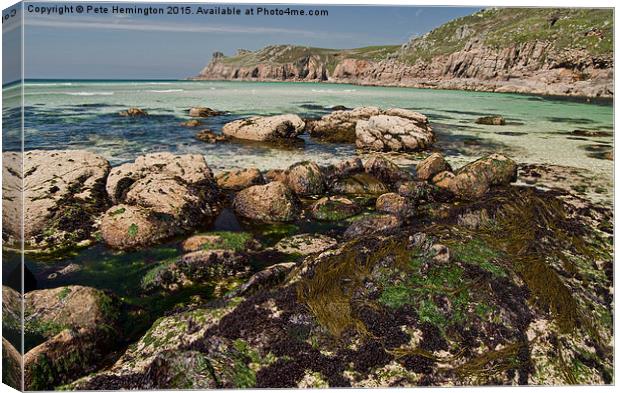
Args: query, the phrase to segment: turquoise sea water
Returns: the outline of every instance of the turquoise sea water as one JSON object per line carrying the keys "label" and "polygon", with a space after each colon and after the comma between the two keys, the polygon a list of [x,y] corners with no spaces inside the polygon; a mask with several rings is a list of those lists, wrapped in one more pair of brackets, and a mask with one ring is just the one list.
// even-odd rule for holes
{"label": "turquoise sea water", "polygon": [[[554,164],[586,168],[596,175],[611,178],[613,162],[599,158],[601,153],[612,149],[612,137],[582,137],[569,134],[576,129],[613,132],[613,108],[610,104],[604,105],[523,95],[440,90],[305,83],[268,83],[189,81],[32,81],[25,85],[25,149],[86,149],[102,154],[114,165],[133,160],[137,155],[157,151],[204,154],[213,170],[253,166],[263,169],[285,167],[296,161],[312,159],[322,163],[332,162],[356,153],[352,145],[320,144],[305,136],[305,148],[285,150],[244,143],[207,144],[194,139],[195,133],[204,127],[219,131],[224,123],[242,117],[257,114],[297,113],[303,116],[318,116],[328,113],[328,108],[338,104],[350,107],[366,105],[409,108],[427,114],[438,136],[437,147],[445,151],[450,161],[457,166],[471,159],[492,151],[504,152],[521,162]],[[202,128],[186,128],[178,124],[188,119],[187,109],[193,106],[206,106],[228,112],[225,116],[206,119]],[[499,113],[509,121],[507,126],[484,126],[473,123],[476,117]],[[119,117],[117,112],[135,105],[146,110],[152,116],[134,119]],[[13,100],[17,100],[18,86],[4,88],[5,108],[10,108]],[[5,135],[5,149],[19,149],[18,143]],[[5,119],[19,117],[19,110],[4,110]],[[395,159],[406,165],[411,155],[396,155]]]}

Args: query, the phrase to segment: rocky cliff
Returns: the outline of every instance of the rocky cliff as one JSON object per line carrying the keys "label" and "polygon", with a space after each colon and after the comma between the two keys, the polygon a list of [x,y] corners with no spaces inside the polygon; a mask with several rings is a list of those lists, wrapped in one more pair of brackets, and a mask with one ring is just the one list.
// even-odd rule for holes
{"label": "rocky cliff", "polygon": [[239,50],[236,55],[228,57],[219,52],[215,53],[212,60],[194,79],[221,80],[304,81],[416,87],[594,97],[613,97],[613,11],[609,9],[547,9],[503,8],[483,10],[471,15],[453,20],[420,37],[413,38],[401,46],[378,46],[343,50],[305,47],[289,45],[269,46],[257,51]]}

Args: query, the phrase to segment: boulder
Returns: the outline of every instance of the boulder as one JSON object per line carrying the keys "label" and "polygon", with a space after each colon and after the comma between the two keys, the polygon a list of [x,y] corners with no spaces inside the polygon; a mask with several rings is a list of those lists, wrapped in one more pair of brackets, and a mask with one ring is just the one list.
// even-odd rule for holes
{"label": "boulder", "polygon": [[365,172],[380,180],[392,189],[396,189],[400,183],[411,179],[411,175],[409,173],[403,170],[394,163],[381,155],[375,154],[364,162],[364,168]]}
{"label": "boulder", "polygon": [[286,254],[304,255],[303,256],[322,252],[327,249],[334,247],[337,243],[336,240],[328,236],[320,234],[299,234],[289,237],[287,237],[281,240],[274,246],[274,250]]}
{"label": "boulder", "polygon": [[16,337],[21,336],[21,294],[10,287],[3,285],[2,288],[2,329],[4,336],[14,335]]}
{"label": "boulder", "polygon": [[217,189],[213,176],[202,155],[186,155],[178,156],[167,153],[156,153],[138,157],[134,163],[123,164],[111,171],[106,187],[110,197],[117,205],[113,206],[104,214],[101,224],[102,237],[110,247],[122,249],[131,249],[153,244],[174,235],[185,233],[215,216]]}
{"label": "boulder", "polygon": [[22,356],[9,341],[2,337],[2,383],[7,385],[19,391],[23,391],[22,384],[22,371],[21,367],[22,361]]}
{"label": "boulder", "polygon": [[291,165],[286,172],[287,178],[287,184],[297,195],[302,196],[317,195],[324,192],[326,180],[320,168],[315,162],[305,161]]}
{"label": "boulder", "polygon": [[412,204],[408,200],[408,199],[396,193],[387,193],[382,195],[377,198],[376,205],[376,211],[378,212],[390,214],[400,217],[406,217],[412,214],[413,208]]}
{"label": "boulder", "polygon": [[200,250],[186,254],[172,262],[162,262],[146,273],[142,281],[142,287],[146,290],[164,289],[174,291],[187,286],[211,284],[219,284],[219,281],[242,277],[249,272],[250,266],[247,257],[242,254],[232,250],[213,249],[215,250]]}
{"label": "boulder", "polygon": [[429,180],[439,173],[445,171],[451,171],[451,167],[444,158],[442,154],[438,153],[434,153],[416,165],[416,174],[418,179],[423,180]]}
{"label": "boulder", "polygon": [[120,112],[119,113],[120,116],[129,117],[137,117],[148,116],[148,113],[144,110],[136,107],[132,107],[128,109]]}
{"label": "boulder", "polygon": [[208,129],[204,129],[195,134],[195,138],[201,141],[212,144],[220,142],[225,142],[229,140],[230,139],[228,136],[220,134],[216,134],[216,133]]}
{"label": "boulder", "polygon": [[194,107],[189,109],[189,116],[194,117],[208,117],[217,116],[223,114],[223,112],[211,109],[212,108],[204,107]]}
{"label": "boulder", "polygon": [[[23,154],[23,194],[21,193],[21,156],[14,153],[4,153],[3,182],[3,236],[8,245],[20,241],[22,216],[23,210],[24,238],[26,248],[52,251],[74,247],[84,241],[92,240],[97,216],[106,209],[109,204],[105,189],[105,182],[110,170],[109,162],[101,156],[83,150],[60,150],[56,151],[32,150]],[[23,195],[23,207],[20,202]]]}
{"label": "boulder", "polygon": [[[492,186],[496,186],[507,185],[516,180],[517,176],[517,164],[509,158],[500,154],[491,154],[468,164],[456,171],[453,176],[445,174],[441,178],[433,179],[437,186],[448,189],[462,199],[473,199],[478,198],[487,193]],[[436,177],[441,176],[440,172]]]}
{"label": "boulder", "polygon": [[401,219],[394,215],[390,214],[382,214],[380,215],[373,215],[367,216],[353,222],[347,229],[343,235],[345,239],[354,239],[373,234],[389,233],[400,227],[402,223]]}
{"label": "boulder", "polygon": [[505,125],[506,123],[505,119],[502,116],[496,115],[492,116],[487,116],[476,119],[475,123],[479,124],[488,125]]}
{"label": "boulder", "polygon": [[324,116],[319,120],[309,122],[306,128],[309,132],[311,136],[327,142],[338,143],[354,143],[356,139],[355,131],[356,125],[359,120],[367,120],[372,116],[381,114],[381,109],[374,107],[359,107],[352,110],[338,110]]}
{"label": "boulder", "polygon": [[230,137],[247,140],[266,142],[273,141],[294,139],[303,132],[305,125],[304,121],[298,116],[293,114],[283,114],[285,115],[268,116],[264,117],[260,116],[256,116],[245,119],[238,120],[225,124],[222,130],[224,134]]}
{"label": "boulder", "polygon": [[398,194],[406,198],[415,206],[428,202],[450,202],[453,198],[453,194],[448,190],[427,182],[419,180],[420,181],[408,181],[401,184],[398,189]]}
{"label": "boulder", "polygon": [[185,252],[190,252],[202,250],[224,250],[245,251],[249,249],[255,249],[260,248],[260,243],[253,239],[252,234],[245,232],[232,232],[222,231],[220,232],[213,232],[206,234],[194,235],[182,242],[181,249]]}
{"label": "boulder", "polygon": [[233,207],[237,215],[248,219],[266,222],[285,222],[292,221],[299,215],[299,204],[292,191],[285,184],[276,181],[263,185],[258,185],[249,187],[237,193],[233,202]]}
{"label": "boulder", "polygon": [[366,120],[362,120],[358,121],[355,129],[356,137],[356,146],[361,149],[365,149],[375,151],[417,151],[425,149],[431,146],[435,138],[432,129],[425,116],[413,112],[407,118],[396,114],[401,112],[392,112],[394,115],[383,115],[373,116]]}
{"label": "boulder", "polygon": [[293,262],[288,262],[284,263],[281,263],[270,266],[252,275],[248,281],[242,285],[236,290],[225,297],[230,298],[236,296],[245,296],[253,294],[263,290],[269,290],[284,281],[287,275],[297,264]]}
{"label": "boulder", "polygon": [[263,184],[265,183],[262,173],[256,168],[248,168],[239,170],[223,172],[216,176],[216,182],[221,189],[228,190],[238,191],[251,186]]}
{"label": "boulder", "polygon": [[286,170],[280,169],[271,169],[266,172],[264,176],[265,178],[268,182],[278,181],[284,183],[288,182],[287,181],[287,177]]}
{"label": "boulder", "polygon": [[79,377],[95,370],[119,339],[119,328],[120,308],[117,300],[94,288],[79,286],[67,286],[53,289],[38,290],[27,293],[24,298],[25,315],[24,328],[27,334],[43,338],[44,342],[28,351],[24,356],[24,380],[26,390],[47,390],[72,381]]}
{"label": "boulder", "polygon": [[360,213],[361,209],[354,201],[342,196],[327,196],[329,197],[324,197],[315,202],[311,207],[310,212],[313,218],[323,221],[339,221],[353,216]]}
{"label": "boulder", "polygon": [[365,173],[359,173],[339,180],[334,183],[331,188],[332,192],[338,194],[367,196],[365,195],[373,196],[377,196],[385,193],[389,191],[387,186],[385,184],[375,177]]}
{"label": "boulder", "polygon": [[364,168],[362,160],[356,157],[357,158],[353,158],[340,161],[335,164],[327,166],[323,171],[326,177],[327,182],[331,184],[335,181],[342,178],[359,173],[364,172]]}

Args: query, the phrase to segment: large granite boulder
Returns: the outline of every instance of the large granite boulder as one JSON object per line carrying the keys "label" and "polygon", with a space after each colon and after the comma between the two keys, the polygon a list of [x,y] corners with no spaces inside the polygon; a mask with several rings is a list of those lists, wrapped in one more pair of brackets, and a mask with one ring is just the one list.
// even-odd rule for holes
{"label": "large granite boulder", "polygon": [[373,116],[366,120],[358,121],[355,129],[356,135],[356,145],[358,148],[376,151],[417,151],[425,149],[431,146],[435,139],[434,134],[428,120],[425,116],[415,112],[403,110],[396,111],[387,111],[388,114]]}
{"label": "large granite boulder", "polygon": [[359,120],[366,120],[373,116],[381,114],[381,110],[376,107],[359,107],[352,110],[338,110],[324,116],[320,120],[309,121],[306,127],[311,136],[328,142],[339,143],[354,143],[356,139],[355,131],[356,125]]}
{"label": "large granite boulder", "polygon": [[26,390],[50,390],[54,387],[71,381],[96,369],[118,341],[120,310],[118,301],[99,290],[93,288],[80,286],[67,286],[53,289],[37,290],[25,294],[24,301],[25,313],[24,328],[27,335],[40,338],[43,342],[28,351],[24,356],[24,380]]}
{"label": "large granite boulder", "polygon": [[227,123],[223,127],[222,132],[226,135],[234,138],[248,140],[265,142],[294,139],[303,132],[305,125],[304,121],[298,116],[293,114],[284,114],[273,116],[256,116]]}
{"label": "large granite boulder", "polygon": [[248,219],[265,222],[284,222],[293,221],[298,215],[300,210],[298,201],[290,188],[283,183],[275,181],[264,185],[258,185],[249,187],[237,193],[233,202],[233,207],[237,215]]}
{"label": "large granite boulder", "polygon": [[138,157],[135,162],[121,165],[111,171],[106,187],[110,197],[116,204],[104,214],[101,225],[102,236],[106,243],[113,248],[128,249],[137,248],[153,244],[174,235],[185,233],[215,216],[217,189],[213,176],[202,155],[174,155],[170,153],[155,153]]}
{"label": "large granite boulder", "polygon": [[[4,153],[3,182],[3,237],[9,246],[20,240],[21,236],[22,211],[23,213],[25,247],[50,251],[73,247],[81,242],[91,240],[97,217],[109,204],[105,190],[105,182],[110,169],[108,161],[99,155],[81,150],[60,150],[56,151],[32,150],[23,154],[23,186],[22,182],[22,155],[18,153]],[[23,194],[23,206],[20,205]]]}

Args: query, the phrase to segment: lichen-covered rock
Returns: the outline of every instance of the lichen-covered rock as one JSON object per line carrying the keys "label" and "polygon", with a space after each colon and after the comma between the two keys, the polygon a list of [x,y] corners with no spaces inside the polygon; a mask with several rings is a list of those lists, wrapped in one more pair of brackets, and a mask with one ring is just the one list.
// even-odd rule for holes
{"label": "lichen-covered rock", "polygon": [[353,216],[360,213],[361,209],[359,205],[350,199],[342,196],[327,196],[316,201],[311,207],[310,213],[314,219],[325,221],[339,221]]}
{"label": "lichen-covered rock", "polygon": [[381,155],[375,154],[364,162],[364,169],[366,173],[375,177],[383,182],[390,188],[395,190],[400,183],[411,179],[411,175],[393,162]]}
{"label": "lichen-covered rock", "polygon": [[334,183],[331,188],[332,192],[337,194],[354,195],[359,195],[363,196],[367,195],[376,196],[380,195],[389,191],[387,186],[385,184],[375,177],[364,173],[359,173],[339,180]]}
{"label": "lichen-covered rock", "polygon": [[425,149],[431,146],[435,139],[432,129],[426,117],[418,113],[410,111],[401,110],[389,112],[393,115],[379,115],[370,117],[368,120],[361,120],[357,122],[355,130],[357,147],[374,151],[416,151]]}
{"label": "lichen-covered rock", "polygon": [[183,255],[176,260],[163,262],[151,269],[143,278],[142,287],[146,290],[164,289],[174,291],[183,287],[201,284],[216,284],[221,281],[242,277],[249,272],[249,264],[246,256],[233,250],[213,249],[204,249]]}
{"label": "lichen-covered rock", "polygon": [[492,154],[470,163],[456,171],[453,177],[448,176],[434,184],[441,184],[458,196],[465,199],[472,199],[477,198],[483,195],[493,186],[507,185],[516,180],[517,174],[517,165],[513,160],[500,154]]}
{"label": "lichen-covered rock", "polygon": [[304,256],[321,252],[334,246],[338,243],[336,240],[328,236],[320,234],[300,234],[289,237],[287,237],[281,240],[274,246],[274,250],[282,253],[289,254],[303,255]]}
{"label": "lichen-covered rock", "polygon": [[217,116],[223,114],[223,112],[211,109],[212,108],[204,107],[194,107],[189,109],[189,116],[194,117],[208,117]]}
{"label": "lichen-covered rock", "polygon": [[205,234],[194,235],[183,241],[180,248],[185,252],[190,252],[202,250],[214,250],[218,249],[223,250],[245,251],[249,249],[256,249],[260,247],[260,243],[253,239],[252,234],[245,232],[232,232],[218,231]]}
{"label": "lichen-covered rock", "polygon": [[416,165],[416,174],[418,179],[423,180],[429,180],[439,173],[445,171],[451,171],[451,167],[444,158],[442,154],[438,153],[434,153]]}
{"label": "lichen-covered rock", "polygon": [[217,187],[210,169],[201,155],[188,155],[176,156],[169,153],[155,153],[138,157],[134,163],[124,164],[112,170],[108,179],[106,188],[111,199],[117,203],[104,214],[101,224],[101,233],[104,240],[111,247],[121,249],[133,249],[157,243],[171,236],[188,232],[198,225],[214,217],[216,208]]}
{"label": "lichen-covered rock", "polygon": [[68,286],[52,289],[38,290],[27,293],[24,298],[25,315],[24,326],[26,334],[40,337],[45,341],[27,352],[24,356],[24,381],[27,390],[46,390],[71,381],[78,377],[94,370],[116,343],[118,339],[120,311],[118,301],[99,290],[93,288],[80,286]]}
{"label": "lichen-covered rock", "polygon": [[131,107],[126,110],[119,112],[119,115],[125,117],[139,117],[148,116],[148,114],[145,110],[135,107]]}
{"label": "lichen-covered rock", "polygon": [[[22,156],[15,153],[4,153],[3,184],[3,235],[8,246],[21,238],[21,225],[23,212],[23,233],[26,248],[33,248],[51,252],[73,247],[83,241],[91,240],[96,227],[96,218],[109,204],[105,191],[105,183],[110,167],[108,161],[100,156],[83,150],[60,150],[56,151],[33,150],[23,153],[23,194],[19,192],[21,190]],[[21,196],[23,195],[23,206],[21,206]]]}
{"label": "lichen-covered rock", "polygon": [[403,223],[400,218],[392,214],[381,214],[379,215],[370,215],[359,219],[355,221],[348,227],[343,236],[349,240],[358,238],[373,234],[384,233],[389,233],[400,227]]}
{"label": "lichen-covered rock", "polygon": [[264,184],[265,182],[263,175],[257,168],[247,168],[245,169],[223,172],[216,176],[216,180],[218,185],[221,189],[237,191],[250,187],[250,186]]}
{"label": "lichen-covered rock", "polygon": [[227,136],[222,134],[218,134],[211,130],[207,129],[204,129],[196,133],[195,137],[199,140],[208,143],[212,144],[220,142],[225,142],[231,139]]}
{"label": "lichen-covered rock", "polygon": [[23,390],[22,385],[22,371],[21,367],[22,361],[22,356],[9,341],[2,337],[2,383],[7,385],[19,391]]}
{"label": "lichen-covered rock", "polygon": [[315,162],[303,161],[290,166],[286,172],[287,180],[287,184],[297,195],[302,196],[317,195],[323,193],[326,181],[320,167]]}
{"label": "lichen-covered rock", "polygon": [[493,115],[495,116],[487,116],[476,119],[475,123],[479,124],[490,125],[505,125],[506,123],[505,119],[501,116],[497,115]]}
{"label": "lichen-covered rock", "polygon": [[266,222],[283,222],[292,221],[299,215],[299,203],[290,189],[284,184],[280,182],[272,182],[265,185],[258,185],[247,188],[237,193],[233,202],[233,207],[237,215],[249,219]]}
{"label": "lichen-covered rock", "polygon": [[396,193],[387,193],[378,197],[376,201],[376,211],[378,212],[390,214],[401,217],[405,217],[410,216],[413,212],[413,207],[408,199]]}
{"label": "lichen-covered rock", "polygon": [[233,138],[264,142],[293,139],[303,132],[305,125],[304,121],[298,115],[288,114],[283,115],[269,116],[266,117],[256,116],[245,119],[238,120],[225,124],[222,130],[224,134]]}

